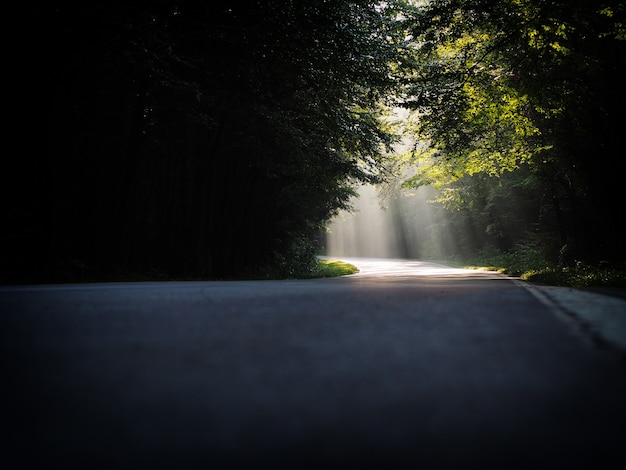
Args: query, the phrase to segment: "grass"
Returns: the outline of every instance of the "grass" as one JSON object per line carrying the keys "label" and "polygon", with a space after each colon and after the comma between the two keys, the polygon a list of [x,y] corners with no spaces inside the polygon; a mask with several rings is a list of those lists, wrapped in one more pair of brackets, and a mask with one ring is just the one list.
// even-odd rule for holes
{"label": "grass", "polygon": [[521,279],[534,283],[550,285],[582,288],[595,287],[611,287],[626,288],[626,271],[614,269],[602,268],[594,268],[585,266],[573,268],[532,270],[522,273]]}
{"label": "grass", "polygon": [[351,264],[338,260],[319,260],[316,269],[312,273],[311,277],[316,278],[334,277],[352,274],[358,272],[358,268]]}
{"label": "grass", "polygon": [[533,283],[547,285],[579,288],[600,287],[626,288],[626,269],[609,268],[601,266],[592,266],[580,264],[574,267],[558,268],[545,267],[541,268],[511,269],[513,268],[505,266],[501,263],[484,266],[462,265],[467,269],[478,269],[494,271],[518,277],[523,280]]}

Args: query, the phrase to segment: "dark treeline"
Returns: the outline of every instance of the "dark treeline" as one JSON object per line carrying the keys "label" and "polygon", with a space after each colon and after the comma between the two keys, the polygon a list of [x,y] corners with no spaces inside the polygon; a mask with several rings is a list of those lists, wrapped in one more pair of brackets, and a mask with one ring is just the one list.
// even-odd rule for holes
{"label": "dark treeline", "polygon": [[78,6],[56,1],[27,8],[15,18],[20,25],[18,72],[21,92],[18,124],[23,134],[19,160],[11,175],[14,189],[6,202],[8,222],[2,232],[4,282],[26,282],[105,279],[125,272],[170,277],[227,278],[268,272],[281,277],[309,267],[314,251],[313,240],[327,219],[348,203],[354,181],[374,181],[381,169],[380,152],[391,143],[391,136],[381,130],[376,112],[379,101],[396,86],[389,68],[395,49],[382,36],[388,16],[372,2],[314,1],[202,2],[185,0],[157,2],[89,2]]}
{"label": "dark treeline", "polygon": [[62,2],[27,5],[9,14],[14,29],[10,91],[17,106],[10,117],[15,147],[3,174],[5,217],[1,232],[2,266],[0,278],[3,283],[95,280],[122,277],[207,278],[301,275],[313,266],[316,236],[334,214],[347,206],[357,184],[379,182],[399,158],[387,154],[396,139],[385,123],[384,107],[403,106],[414,113],[404,126],[419,145],[405,163],[419,169],[405,186],[437,185],[457,215],[444,231],[455,236],[466,253],[492,247],[503,252],[533,243],[555,262],[566,253],[571,260],[626,262],[622,239],[624,154],[626,8],[622,0],[511,0],[493,3],[482,0],[432,0],[428,2],[353,0],[259,0],[242,4],[188,0],[152,2],[92,2],[74,7]]}

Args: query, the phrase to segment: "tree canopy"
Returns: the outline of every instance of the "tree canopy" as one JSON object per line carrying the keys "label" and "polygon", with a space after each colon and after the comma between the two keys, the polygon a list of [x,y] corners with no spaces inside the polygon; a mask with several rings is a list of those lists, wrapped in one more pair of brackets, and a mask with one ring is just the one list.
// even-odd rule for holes
{"label": "tree canopy", "polygon": [[[537,213],[549,211],[553,216],[560,245],[575,246],[580,260],[624,260],[624,249],[620,239],[621,218],[616,211],[625,200],[620,181],[626,169],[621,137],[626,129],[623,110],[626,103],[625,4],[621,1],[575,1],[509,0],[495,3],[478,0],[435,0],[415,3],[417,21],[409,21],[415,53],[414,69],[404,104],[417,112],[409,131],[420,143],[409,157],[410,162],[420,164],[420,170],[406,184],[413,187],[425,184],[450,184],[448,192],[469,187],[458,180],[478,173],[495,176],[527,167],[539,183],[531,185],[544,196]],[[546,230],[554,230],[542,215]]]}
{"label": "tree canopy", "polygon": [[78,6],[56,1],[22,6],[13,18],[23,33],[16,41],[16,89],[20,104],[14,115],[22,145],[9,176],[12,189],[5,199],[7,222],[2,230],[3,282],[104,279],[113,272],[153,273],[168,277],[223,278],[257,275],[263,268],[278,276],[296,275],[311,264],[319,231],[338,210],[348,207],[356,183],[378,183],[390,174],[392,147],[399,137],[385,116],[393,106],[403,106],[414,112],[403,128],[417,143],[405,160],[420,170],[406,185],[437,184],[453,191],[470,175],[496,177],[524,168],[533,178],[533,189],[542,193],[541,211],[553,213],[561,244],[571,239],[586,256],[624,258],[615,208],[624,198],[619,182],[626,169],[620,139],[624,131],[625,7],[622,1],[509,0],[494,3],[481,0],[382,1],[364,0],[258,0],[244,4],[184,0],[154,2],[92,2]]}

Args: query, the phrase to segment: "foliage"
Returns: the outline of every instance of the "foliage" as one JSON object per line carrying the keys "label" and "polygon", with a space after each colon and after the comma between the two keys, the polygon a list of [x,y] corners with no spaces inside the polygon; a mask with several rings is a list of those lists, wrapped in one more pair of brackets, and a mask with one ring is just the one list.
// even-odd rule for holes
{"label": "foliage", "polygon": [[548,269],[535,271],[531,270],[522,274],[522,279],[535,283],[579,288],[598,287],[605,287],[626,288],[626,271],[601,267],[580,266],[576,268]]}
{"label": "foliage", "polygon": [[25,5],[19,17],[28,23],[29,36],[21,40],[22,107],[25,142],[12,187],[20,188],[1,235],[4,263],[2,277],[11,282],[55,281],[62,260],[76,260],[92,278],[111,269],[133,272],[161,271],[170,277],[183,272],[198,278],[234,278],[274,264],[287,273],[313,263],[311,244],[322,225],[339,210],[348,206],[356,182],[376,182],[385,175],[384,153],[396,139],[382,121],[383,104],[392,99],[398,87],[398,57],[402,56],[404,37],[394,21],[403,2],[317,0],[291,1],[265,0],[243,3],[172,1],[123,4],[97,1],[76,7],[63,2]]}
{"label": "foliage", "polygon": [[404,133],[415,140],[412,150],[397,158],[401,170],[416,169],[404,186],[434,185],[440,190],[439,207],[458,216],[435,229],[460,239],[458,255],[491,247],[505,253],[540,239],[543,257],[556,266],[562,246],[572,259],[592,263],[605,259],[626,262],[619,209],[626,203],[621,183],[626,167],[621,139],[625,127],[626,83],[626,4],[622,1],[508,0],[493,3],[482,0],[379,1],[371,0],[257,0],[244,4],[168,0],[125,4],[97,1],[76,7],[60,1],[24,5],[15,17],[30,34],[18,38],[16,67],[19,81],[11,87],[21,103],[12,120],[20,127],[14,138],[23,144],[4,187],[17,188],[4,197],[6,219],[2,231],[2,282],[57,281],[59,271],[76,273],[72,280],[91,279],[110,270],[212,278],[236,277],[272,266],[278,276],[314,269],[315,237],[336,211],[347,208],[357,183],[379,183],[392,174],[391,150],[399,137],[386,120],[389,107],[402,105],[414,114],[402,124]]}
{"label": "foliage", "polygon": [[508,254],[502,253],[462,262],[457,261],[456,264],[467,269],[478,269],[496,271],[513,276],[517,276],[521,279],[529,282],[546,285],[580,288],[604,287],[617,288],[626,288],[626,270],[614,267],[609,267],[601,265],[585,265],[580,263],[574,267],[559,268],[555,267],[541,267],[547,264],[539,257],[535,259],[527,259],[520,264],[517,258],[520,254],[515,252]]}
{"label": "foliage", "polygon": [[316,258],[316,246],[310,238],[302,236],[297,238],[292,239],[289,248],[275,254],[268,266],[264,267],[261,272],[261,276],[272,279],[285,279],[304,278],[315,277],[319,262]]}
{"label": "foliage", "polygon": [[358,268],[351,264],[340,260],[319,260],[318,269],[314,272],[315,277],[332,277],[348,275],[358,272]]}
{"label": "foliage", "polygon": [[[508,248],[525,237],[524,233],[504,231],[483,216],[487,204],[475,204],[477,200],[493,197],[501,186],[500,180],[509,172],[532,173],[534,187],[517,194],[505,191],[511,205],[519,204],[534,207],[535,217],[521,217],[529,230],[539,228],[554,253],[561,246],[573,246],[578,258],[593,262],[603,259],[626,260],[615,208],[626,202],[619,183],[626,169],[621,137],[626,126],[622,110],[625,103],[626,55],[623,29],[626,6],[623,1],[596,2],[588,0],[578,2],[509,0],[495,3],[476,0],[434,0],[417,3],[409,23],[413,41],[413,74],[407,82],[404,106],[414,111],[414,117],[406,126],[406,133],[416,139],[414,149],[403,157],[405,166],[417,168],[416,174],[405,181],[406,188],[432,184],[442,190],[440,201],[451,210],[461,210],[474,221],[482,219],[482,230],[510,235]],[[474,180],[480,174],[496,178]],[[493,187],[485,190],[485,180]]]}
{"label": "foliage", "polygon": [[[492,38],[484,34],[474,37],[469,31],[467,35],[450,43],[447,39],[435,48],[429,49],[424,62],[415,66],[424,70],[413,86],[408,89],[409,99],[404,103],[408,108],[417,110],[417,118],[406,127],[406,132],[428,142],[428,147],[413,150],[410,156],[412,163],[416,161],[424,166],[419,175],[421,182],[436,183],[441,181],[437,174],[444,168],[452,181],[465,174],[485,173],[493,176],[517,169],[522,162],[527,162],[536,150],[535,142],[530,138],[539,132],[525,113],[529,106],[527,95],[522,94],[510,84],[505,70],[497,63],[484,66],[478,62],[484,60],[491,46]],[[415,187],[415,179],[407,183]],[[424,175],[433,175],[425,180]]]}
{"label": "foliage", "polygon": [[545,248],[535,241],[522,241],[509,251],[503,251],[496,248],[484,249],[479,252],[473,257],[465,260],[465,264],[469,264],[473,266],[490,266],[495,270],[514,276],[521,276],[525,273],[538,270],[549,269],[552,264],[545,256]]}

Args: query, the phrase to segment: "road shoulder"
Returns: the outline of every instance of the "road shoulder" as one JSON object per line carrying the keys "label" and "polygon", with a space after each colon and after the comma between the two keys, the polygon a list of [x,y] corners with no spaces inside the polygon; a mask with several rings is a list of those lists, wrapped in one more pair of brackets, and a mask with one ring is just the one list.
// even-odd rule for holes
{"label": "road shoulder", "polygon": [[536,285],[521,281],[514,281],[525,288],[544,304],[550,307],[555,314],[575,328],[577,332],[596,345],[614,348],[626,354],[626,300],[616,295],[609,295],[595,291],[577,289],[573,288]]}

